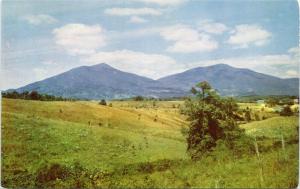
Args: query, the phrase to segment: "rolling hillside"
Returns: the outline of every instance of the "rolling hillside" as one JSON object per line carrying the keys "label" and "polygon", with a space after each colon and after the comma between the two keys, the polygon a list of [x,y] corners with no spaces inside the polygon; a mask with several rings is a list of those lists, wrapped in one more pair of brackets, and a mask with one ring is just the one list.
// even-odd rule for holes
{"label": "rolling hillside", "polygon": [[[151,102],[112,101],[112,107],[98,105],[97,102],[88,101],[64,102],[49,102],[9,99],[2,99],[2,165],[1,186],[8,188],[123,188],[133,187],[138,188],[211,188],[217,185],[229,188],[293,188],[297,186],[298,170],[298,142],[293,142],[298,124],[298,117],[276,117],[261,121],[257,121],[242,125],[250,135],[259,136],[265,136],[259,145],[261,162],[254,153],[237,158],[227,151],[217,150],[211,155],[198,161],[191,161],[186,151],[186,141],[181,128],[187,125],[186,118],[179,114],[178,107],[183,102],[159,102],[154,106]],[[277,136],[278,127],[283,126],[280,130],[287,141],[284,152],[282,152],[280,140]],[[262,163],[264,182],[260,180],[259,167]],[[62,174],[68,176],[58,178]],[[272,144],[280,144],[274,147]]]}

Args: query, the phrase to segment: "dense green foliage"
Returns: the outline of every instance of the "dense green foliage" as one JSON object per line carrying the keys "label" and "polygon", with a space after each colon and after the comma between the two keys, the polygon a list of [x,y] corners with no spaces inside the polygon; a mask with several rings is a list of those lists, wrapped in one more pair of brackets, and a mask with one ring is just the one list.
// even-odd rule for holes
{"label": "dense green foliage", "polygon": [[141,96],[137,96],[133,98],[135,101],[143,101],[144,99],[145,98]]}
{"label": "dense green foliage", "polygon": [[290,106],[287,105],[286,107],[285,105],[280,113],[281,116],[292,116],[293,115],[293,111],[291,110]]}
{"label": "dense green foliage", "polygon": [[49,101],[72,101],[76,99],[68,98],[58,97],[51,95],[45,94],[41,94],[36,91],[32,91],[30,92],[26,91],[21,93],[18,93],[17,91],[14,91],[10,92],[2,92],[2,97],[6,98],[17,99],[32,100]]}
{"label": "dense green foliage", "polygon": [[250,110],[248,106],[245,111],[244,109],[245,115],[245,120],[248,122],[252,121],[251,120],[251,108]]}
{"label": "dense green foliage", "polygon": [[102,105],[106,106],[107,104],[105,100],[106,99],[102,99],[99,103],[101,105]]}
{"label": "dense green foliage", "polygon": [[188,145],[187,149],[192,159],[200,157],[207,152],[212,150],[213,148],[217,146],[217,143],[225,143],[225,145],[231,149],[236,148],[235,143],[238,140],[244,135],[243,130],[239,128],[236,121],[238,106],[236,102],[232,98],[224,99],[217,95],[215,91],[211,87],[208,82],[202,82],[196,85],[197,89],[193,87],[191,91],[195,96],[195,98],[190,100],[186,101],[184,113],[188,116],[188,120],[191,122],[188,133],[187,141]]}

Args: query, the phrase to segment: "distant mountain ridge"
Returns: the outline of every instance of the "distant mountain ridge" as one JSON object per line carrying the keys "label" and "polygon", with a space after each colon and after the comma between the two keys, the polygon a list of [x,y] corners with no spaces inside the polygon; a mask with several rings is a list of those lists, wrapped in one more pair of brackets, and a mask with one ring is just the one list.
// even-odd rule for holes
{"label": "distant mountain ridge", "polygon": [[234,95],[232,96],[254,94],[259,95],[298,95],[299,89],[299,79],[297,78],[283,79],[268,75],[256,72],[249,69],[241,68],[235,68],[225,64],[218,64],[210,66],[204,67],[199,67],[188,70],[184,72],[161,78],[158,80],[165,86],[175,87],[184,91],[188,90],[198,82],[205,80],[209,82],[214,88],[218,90],[220,94],[225,95]]}
{"label": "distant mountain ridge", "polygon": [[83,66],[72,69],[68,71],[41,81],[36,82],[17,89],[18,92],[38,90],[38,92],[58,96],[88,99],[107,99],[126,98],[140,95],[150,97],[158,97],[162,98],[169,97],[176,97],[189,95],[189,90],[197,83],[204,80],[209,82],[222,95],[231,95],[235,96],[240,95],[254,94],[259,95],[298,95],[299,85],[299,78],[283,79],[255,72],[251,70],[247,69],[234,68],[225,64],[221,64],[205,67],[199,67],[188,70],[184,72],[172,75],[155,80],[130,73],[121,71],[110,66],[107,64],[103,63],[91,66]]}
{"label": "distant mountain ridge", "polygon": [[98,99],[105,98],[109,99],[118,98],[126,98],[139,95],[153,97],[167,97],[172,95],[179,96],[185,92],[183,91],[161,86],[159,82],[148,78],[125,72],[118,70],[104,63],[91,66],[83,66],[75,68],[63,73],[38,82],[33,83],[17,89],[18,92],[37,90],[38,92],[58,96],[88,99]]}

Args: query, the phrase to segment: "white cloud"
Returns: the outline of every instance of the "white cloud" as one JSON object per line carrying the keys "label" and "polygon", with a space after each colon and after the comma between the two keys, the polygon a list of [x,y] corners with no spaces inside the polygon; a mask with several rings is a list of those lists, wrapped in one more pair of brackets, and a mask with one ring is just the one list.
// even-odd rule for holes
{"label": "white cloud", "polygon": [[141,15],[145,15],[158,16],[162,14],[162,12],[161,11],[156,9],[150,8],[144,7],[146,8],[113,8],[105,9],[104,13],[109,15],[118,16],[126,16]]}
{"label": "white cloud", "polygon": [[221,34],[228,30],[228,27],[225,25],[221,23],[215,22],[214,22],[211,20],[202,20],[204,21],[200,21],[198,25],[198,30],[201,31],[213,34]]}
{"label": "white cloud", "polygon": [[41,14],[37,15],[28,15],[22,18],[22,19],[27,21],[29,23],[34,25],[47,24],[52,24],[57,22],[58,20],[53,17],[49,15]]}
{"label": "white cloud", "polygon": [[297,71],[293,70],[289,70],[286,72],[287,76],[292,77],[298,77],[299,75]]}
{"label": "white cloud", "polygon": [[209,52],[214,50],[218,48],[218,42],[213,39],[208,35],[203,33],[199,33],[198,31],[194,29],[189,26],[181,25],[177,25],[173,26],[167,27],[161,30],[160,35],[166,40],[175,42],[174,43],[174,44],[168,47],[166,51],[173,52],[185,53],[202,52]]}
{"label": "white cloud", "polygon": [[240,25],[236,26],[234,30],[231,32],[232,34],[229,38],[227,42],[240,48],[246,48],[250,45],[260,46],[264,45],[268,41],[271,36],[271,33],[261,27],[257,25],[251,25],[243,24],[245,25]]}
{"label": "white cloud", "polygon": [[110,34],[109,32],[110,37],[114,39],[115,40],[125,39],[132,38],[136,38],[145,37],[153,35],[159,35],[163,28],[159,27],[144,27],[146,28],[138,29],[123,31],[110,31]]}
{"label": "white cloud", "polygon": [[53,30],[53,34],[55,35],[55,43],[66,50],[68,52],[72,55],[88,54],[95,53],[97,49],[106,45],[106,39],[103,28],[100,27],[102,26],[96,25],[92,25],[92,26],[81,24],[68,24],[64,26]]}
{"label": "white cloud", "polygon": [[300,47],[292,47],[294,48],[290,48],[288,51],[290,54],[299,60],[300,60]]}
{"label": "white cloud", "polygon": [[58,65],[58,63],[54,61],[50,60],[46,60],[48,61],[43,61],[42,64],[46,66],[53,65]]}
{"label": "white cloud", "polygon": [[134,1],[148,3],[156,4],[160,6],[176,6],[181,4],[187,1],[188,0],[132,0]]}
{"label": "white cloud", "polygon": [[139,23],[137,24],[141,23],[145,23],[149,21],[141,17],[136,16],[132,16],[129,21],[131,23]]}
{"label": "white cloud", "polygon": [[153,78],[158,78],[170,74],[178,72],[180,70],[175,60],[170,57],[164,55],[158,54],[146,54],[146,53],[127,50],[117,50],[119,51],[105,52],[100,52],[96,53],[85,59],[82,61],[92,64],[105,63],[109,64],[114,67],[123,71],[134,73],[143,76]]}

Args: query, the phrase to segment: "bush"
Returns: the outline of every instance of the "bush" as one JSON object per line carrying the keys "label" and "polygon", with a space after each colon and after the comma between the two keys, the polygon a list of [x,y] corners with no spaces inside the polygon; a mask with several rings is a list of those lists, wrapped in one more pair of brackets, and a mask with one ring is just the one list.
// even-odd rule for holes
{"label": "bush", "polygon": [[255,118],[256,121],[260,121],[260,118],[259,113],[256,113],[254,114]]}
{"label": "bush", "polygon": [[285,106],[280,113],[281,116],[292,116],[293,114],[292,110],[291,110],[290,106]]}
{"label": "bush", "polygon": [[99,105],[103,105],[106,106],[107,104],[105,100],[103,98],[99,103]]}
{"label": "bush", "polygon": [[245,120],[248,122],[252,121],[251,120],[251,108],[250,110],[248,106],[245,111]]}
{"label": "bush", "polygon": [[143,101],[145,99],[141,96],[137,96],[133,98],[135,101]]}
{"label": "bush", "polygon": [[56,163],[52,164],[48,164],[43,166],[39,169],[37,170],[36,177],[36,185],[39,186],[45,186],[43,185],[51,181],[55,181],[57,179],[65,179],[70,173],[66,167]]}

